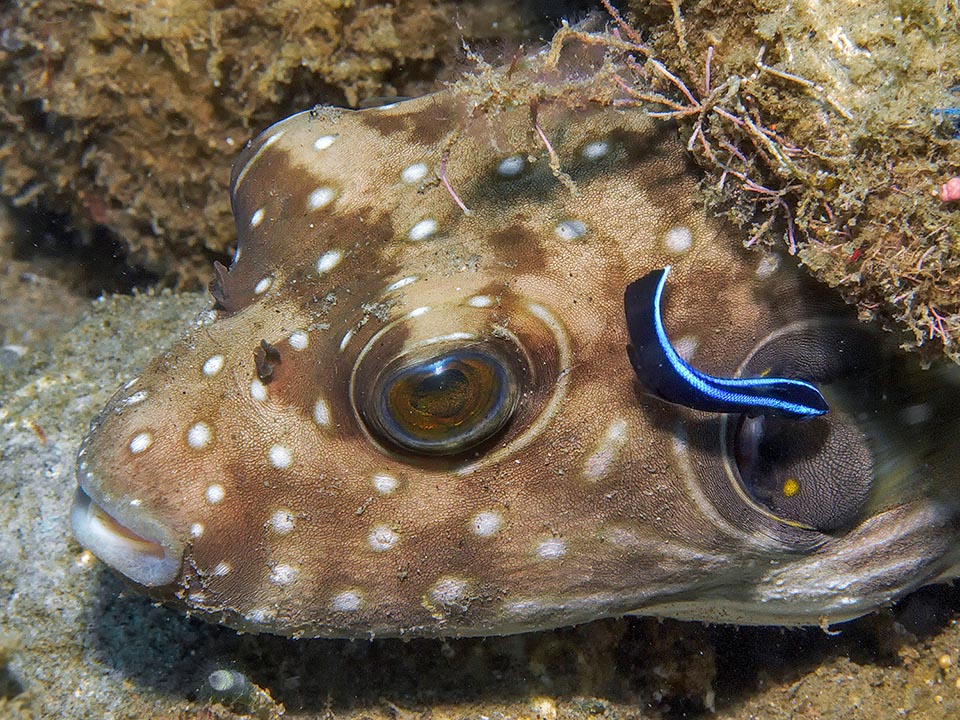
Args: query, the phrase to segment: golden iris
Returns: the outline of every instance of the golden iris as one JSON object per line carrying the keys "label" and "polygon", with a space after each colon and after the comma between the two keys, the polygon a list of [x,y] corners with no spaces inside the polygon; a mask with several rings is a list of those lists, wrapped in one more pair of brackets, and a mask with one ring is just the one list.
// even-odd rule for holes
{"label": "golden iris", "polygon": [[404,448],[421,454],[440,455],[456,454],[488,440],[502,428],[513,414],[518,396],[515,376],[508,361],[499,354],[471,348],[453,350],[422,360],[405,359],[398,367],[386,368],[374,385],[372,423],[387,439]]}

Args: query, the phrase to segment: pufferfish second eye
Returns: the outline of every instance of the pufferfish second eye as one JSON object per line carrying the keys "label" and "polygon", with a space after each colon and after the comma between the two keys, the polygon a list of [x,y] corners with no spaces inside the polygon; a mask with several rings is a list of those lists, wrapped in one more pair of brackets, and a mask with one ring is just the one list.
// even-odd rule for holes
{"label": "pufferfish second eye", "polygon": [[513,416],[519,397],[517,373],[510,359],[495,349],[477,345],[464,348],[433,348],[429,356],[402,356],[384,368],[377,378],[361,413],[370,430],[382,439],[413,453],[427,455],[454,455],[470,449],[494,437]]}

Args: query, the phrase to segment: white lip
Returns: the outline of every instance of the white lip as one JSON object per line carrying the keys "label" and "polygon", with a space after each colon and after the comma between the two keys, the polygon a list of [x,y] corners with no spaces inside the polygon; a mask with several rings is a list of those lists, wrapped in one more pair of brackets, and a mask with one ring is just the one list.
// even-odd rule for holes
{"label": "white lip", "polygon": [[176,579],[180,570],[182,551],[177,552],[176,543],[163,538],[157,539],[150,536],[164,534],[158,531],[153,532],[133,529],[107,512],[90,497],[82,488],[77,487],[71,511],[71,522],[75,538],[98,557],[117,571],[139,584],[153,587],[167,585]]}

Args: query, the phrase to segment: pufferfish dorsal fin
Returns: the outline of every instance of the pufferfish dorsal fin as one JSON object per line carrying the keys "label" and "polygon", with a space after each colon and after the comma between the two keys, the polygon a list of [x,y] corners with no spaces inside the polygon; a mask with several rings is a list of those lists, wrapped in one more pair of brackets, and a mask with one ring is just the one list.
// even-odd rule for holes
{"label": "pufferfish dorsal fin", "polygon": [[663,325],[661,307],[664,287],[671,268],[667,267],[650,272],[627,287],[624,296],[624,308],[631,345],[627,349],[631,363],[640,381],[655,394],[668,402],[707,412],[730,413],[744,413],[750,416],[771,415],[800,419],[815,417],[828,412],[827,402],[815,386],[802,380],[775,377],[723,378],[708,375],[695,369],[682,359],[670,342]]}

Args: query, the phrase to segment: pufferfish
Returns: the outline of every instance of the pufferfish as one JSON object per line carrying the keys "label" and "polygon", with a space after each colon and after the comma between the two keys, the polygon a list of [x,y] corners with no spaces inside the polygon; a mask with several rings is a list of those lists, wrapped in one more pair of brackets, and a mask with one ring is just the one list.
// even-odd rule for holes
{"label": "pufferfish", "polygon": [[737,229],[706,214],[674,130],[623,99],[595,37],[575,34],[506,70],[486,69],[434,95],[359,112],[322,106],[284,119],[252,141],[235,163],[231,192],[239,239],[232,266],[215,265],[214,306],[183,339],[117,393],[96,419],[79,452],[72,522],[76,539],[148,595],[236,629],[304,637],[453,636],[516,633],[632,613],[750,624],[822,624],[862,615],[918,586],[958,575],[957,420],[960,381],[946,369],[920,370],[777,255],[746,252]]}

